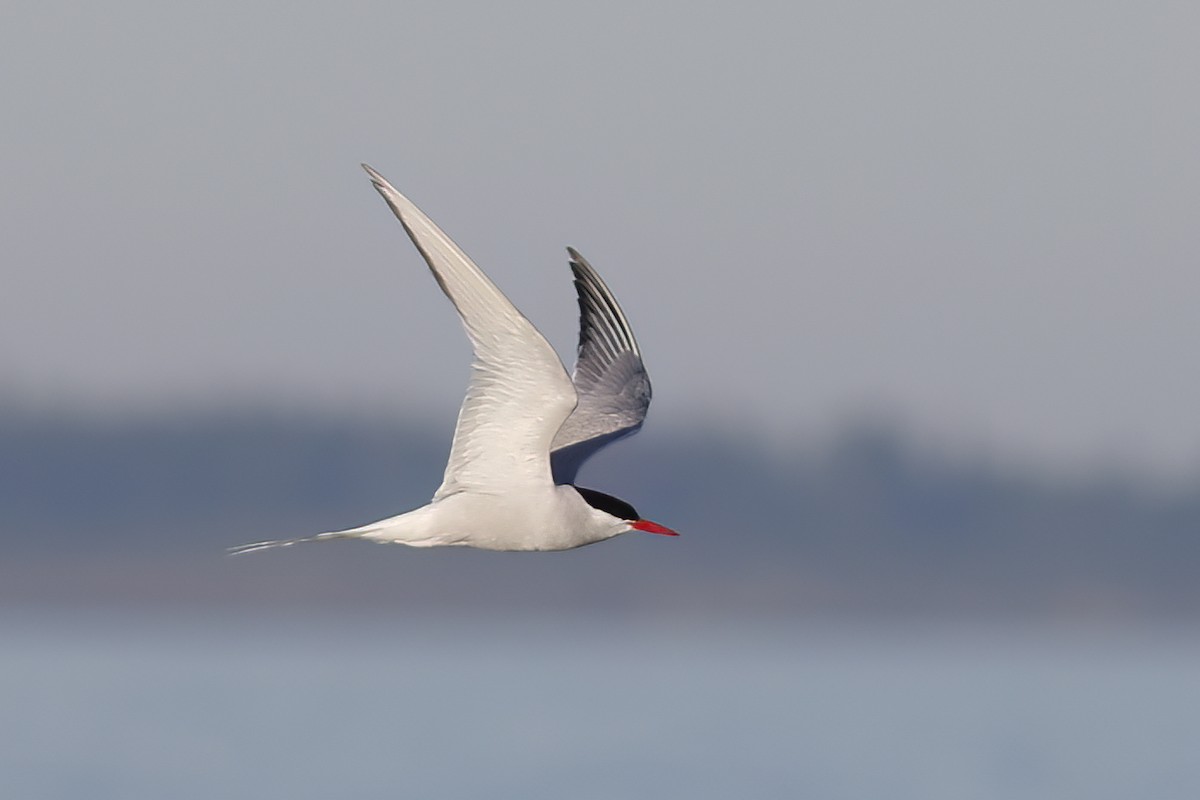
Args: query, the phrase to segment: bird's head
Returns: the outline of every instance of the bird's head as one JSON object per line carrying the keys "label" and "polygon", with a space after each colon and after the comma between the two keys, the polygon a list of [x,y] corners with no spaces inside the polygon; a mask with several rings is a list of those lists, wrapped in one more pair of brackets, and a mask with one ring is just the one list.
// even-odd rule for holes
{"label": "bird's head", "polygon": [[574,488],[593,509],[612,518],[617,529],[612,535],[623,533],[633,530],[662,535],[673,536],[679,535],[676,531],[641,517],[632,505],[615,497],[595,490],[574,486]]}

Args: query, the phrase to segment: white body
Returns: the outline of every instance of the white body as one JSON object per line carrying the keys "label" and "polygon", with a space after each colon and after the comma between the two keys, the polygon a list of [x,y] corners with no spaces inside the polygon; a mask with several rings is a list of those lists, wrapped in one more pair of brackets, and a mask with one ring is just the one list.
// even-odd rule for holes
{"label": "white body", "polygon": [[590,502],[570,484],[583,460],[606,444],[640,428],[650,400],[650,387],[637,344],[614,297],[587,262],[570,249],[581,313],[579,355],[573,379],[547,341],[488,278],[431,220],[372,169],[364,165],[377,189],[403,225],[459,314],[475,351],[471,380],[460,413],[442,485],[427,506],[363,526],[296,539],[259,542],[232,549],[236,554],[304,542],[349,538],[422,547],[461,546],[508,551],[566,550],[601,541],[634,529],[673,535],[670,530],[638,518],[631,507],[613,498]]}
{"label": "white body", "polygon": [[320,538],[360,538],[381,543],[397,543],[420,547],[445,546],[468,546],[481,549],[507,551],[546,551],[571,549],[607,539],[630,530],[627,524],[593,508],[570,486],[551,486],[501,496],[467,493],[451,495],[409,512],[355,529],[324,535]]}

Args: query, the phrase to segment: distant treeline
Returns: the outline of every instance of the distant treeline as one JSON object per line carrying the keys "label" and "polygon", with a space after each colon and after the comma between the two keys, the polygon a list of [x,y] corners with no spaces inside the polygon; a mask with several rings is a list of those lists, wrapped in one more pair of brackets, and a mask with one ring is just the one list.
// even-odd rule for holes
{"label": "distant treeline", "polygon": [[774,455],[723,432],[650,430],[606,452],[586,468],[579,482],[625,497],[647,515],[684,532],[679,540],[633,536],[573,553],[546,555],[434,553],[343,542],[228,560],[222,549],[249,540],[348,527],[424,503],[440,481],[450,425],[385,425],[360,421],[238,413],[168,417],[109,423],[15,413],[0,417],[0,601],[72,601],[368,604],[385,608],[587,608],[598,612],[695,614],[920,613],[1182,618],[1200,617],[1200,488],[1156,492],[1119,477],[1050,478],[925,451],[898,431],[871,425],[850,429],[828,444]]}

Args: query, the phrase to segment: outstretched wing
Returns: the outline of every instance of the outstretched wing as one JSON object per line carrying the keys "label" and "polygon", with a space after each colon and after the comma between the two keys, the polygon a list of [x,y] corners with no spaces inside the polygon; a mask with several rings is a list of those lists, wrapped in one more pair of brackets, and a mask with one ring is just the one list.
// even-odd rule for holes
{"label": "outstretched wing", "polygon": [[474,351],[471,379],[460,413],[442,485],[434,495],[435,500],[463,491],[499,493],[521,486],[552,484],[549,453],[553,438],[576,404],[576,391],[554,349],[477,266],[428,217],[369,166],[363,165],[376,187],[404,227],[460,315]]}
{"label": "outstretched wing", "polygon": [[553,439],[551,459],[554,478],[557,483],[572,483],[581,464],[594,453],[609,443],[637,431],[645,419],[651,398],[651,388],[638,345],[627,320],[613,294],[590,264],[574,249],[568,247],[580,311],[580,337],[573,379],[579,403]]}

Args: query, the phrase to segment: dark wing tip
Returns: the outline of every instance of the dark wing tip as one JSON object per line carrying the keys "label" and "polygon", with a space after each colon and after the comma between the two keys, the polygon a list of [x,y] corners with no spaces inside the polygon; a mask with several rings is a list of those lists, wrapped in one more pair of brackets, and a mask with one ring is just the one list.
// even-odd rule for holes
{"label": "dark wing tip", "polygon": [[615,358],[621,351],[628,351],[640,357],[640,350],[627,319],[615,297],[598,273],[582,255],[572,247],[567,247],[568,252],[572,258],[570,265],[574,278],[581,313],[580,348],[581,354],[587,343],[592,340],[608,352],[608,360]]}

